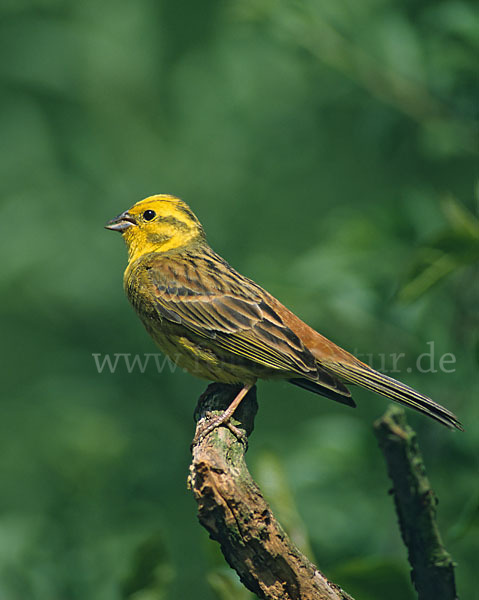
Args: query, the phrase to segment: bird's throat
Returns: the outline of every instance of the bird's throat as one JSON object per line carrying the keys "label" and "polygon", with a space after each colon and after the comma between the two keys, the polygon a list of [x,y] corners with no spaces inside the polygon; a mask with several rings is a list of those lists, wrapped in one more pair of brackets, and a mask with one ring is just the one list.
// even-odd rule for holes
{"label": "bird's throat", "polygon": [[195,235],[192,235],[193,232],[163,231],[159,232],[149,231],[138,231],[134,226],[124,231],[123,236],[127,246],[129,262],[134,262],[142,256],[154,252],[163,253],[180,248],[186,247],[194,241]]}

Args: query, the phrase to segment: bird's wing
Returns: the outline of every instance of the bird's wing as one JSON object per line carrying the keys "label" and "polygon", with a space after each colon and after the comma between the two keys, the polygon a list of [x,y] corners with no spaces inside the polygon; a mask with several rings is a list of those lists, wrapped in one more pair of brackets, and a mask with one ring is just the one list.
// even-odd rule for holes
{"label": "bird's wing", "polygon": [[212,252],[193,255],[183,254],[166,258],[157,256],[148,262],[147,271],[151,288],[155,295],[156,309],[161,318],[181,325],[195,334],[208,340],[210,345],[216,345],[224,351],[232,353],[267,367],[299,375],[346,396],[350,395],[346,387],[333,376],[320,368],[314,357],[298,337],[285,323],[269,301],[270,296],[252,281],[238,273],[218,256]]}

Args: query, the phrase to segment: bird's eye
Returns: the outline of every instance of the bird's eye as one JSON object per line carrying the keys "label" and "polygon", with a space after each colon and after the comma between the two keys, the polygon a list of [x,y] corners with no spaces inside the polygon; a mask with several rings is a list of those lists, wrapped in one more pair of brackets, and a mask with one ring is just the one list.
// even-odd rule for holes
{"label": "bird's eye", "polygon": [[152,210],[146,210],[143,214],[143,218],[147,221],[151,221],[156,215],[156,212]]}

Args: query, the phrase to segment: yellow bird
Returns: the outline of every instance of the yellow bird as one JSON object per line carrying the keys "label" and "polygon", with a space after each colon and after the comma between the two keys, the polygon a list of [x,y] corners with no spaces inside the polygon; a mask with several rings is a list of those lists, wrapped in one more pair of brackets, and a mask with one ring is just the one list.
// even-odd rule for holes
{"label": "yellow bird", "polygon": [[311,328],[255,282],[240,274],[210,248],[199,220],[181,199],[168,195],[154,195],[141,201],[109,222],[107,228],[121,233],[127,245],[129,261],[124,276],[124,285],[127,296],[148,331],[163,352],[192,374],[209,380],[243,386],[225,413],[208,427],[208,431],[229,419],[243,398],[258,379],[283,379],[326,397],[354,407],[350,392],[345,384],[356,384],[417,410],[448,426],[463,430],[455,415],[423,394],[373,369]]}

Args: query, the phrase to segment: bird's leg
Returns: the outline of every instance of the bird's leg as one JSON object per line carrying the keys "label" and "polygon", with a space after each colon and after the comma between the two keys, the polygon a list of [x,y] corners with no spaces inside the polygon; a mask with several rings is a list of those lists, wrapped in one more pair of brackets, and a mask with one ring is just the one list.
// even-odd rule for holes
{"label": "bird's leg", "polygon": [[229,422],[230,419],[233,415],[243,399],[255,384],[255,382],[245,385],[239,392],[225,411],[210,421],[203,429],[200,433],[196,435],[193,443],[196,443],[202,439],[216,428],[226,423],[228,427],[239,439],[244,439],[244,435],[239,430],[239,429]]}

